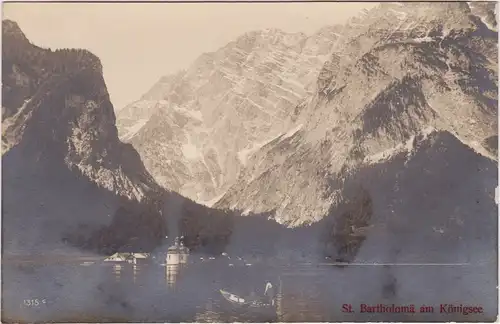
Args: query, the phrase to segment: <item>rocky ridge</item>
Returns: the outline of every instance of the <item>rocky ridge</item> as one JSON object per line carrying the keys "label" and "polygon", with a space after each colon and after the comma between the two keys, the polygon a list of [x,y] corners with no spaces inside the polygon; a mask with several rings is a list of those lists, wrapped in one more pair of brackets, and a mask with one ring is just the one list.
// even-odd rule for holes
{"label": "rocky ridge", "polygon": [[170,190],[176,191],[196,201],[210,205],[234,183],[240,171],[246,163],[247,156],[259,148],[259,144],[287,130],[294,107],[314,89],[319,70],[341,35],[337,33],[338,26],[323,29],[309,37],[303,34],[290,34],[274,29],[250,32],[215,52],[204,54],[188,69],[175,75],[162,78],[153,88],[138,101],[119,111],[118,116],[118,126],[121,138],[130,143],[138,150],[148,169],[159,183]]}
{"label": "rocky ridge", "polygon": [[466,3],[421,4],[415,3],[393,4],[385,3],[365,13],[362,19],[353,19],[343,27],[343,41],[321,72],[315,93],[296,109],[295,123],[296,131],[276,138],[250,157],[238,181],[215,206],[226,207],[255,212],[274,211],[277,220],[292,227],[319,220],[342,199],[342,189],[331,189],[330,179],[342,179],[367,164],[382,161],[392,152],[403,149],[411,153],[414,148],[403,143],[414,143],[416,136],[432,129],[447,131],[455,136],[467,147],[471,147],[486,159],[497,160],[481,143],[497,133],[497,31],[492,24],[485,25],[483,16],[476,16]]}
{"label": "rocky ridge", "polygon": [[[91,242],[84,240],[99,230],[128,217],[120,214],[126,210],[134,210],[129,221],[140,228],[135,234],[139,237],[149,231],[152,241],[164,231],[164,221],[159,208],[149,208],[159,199],[163,191],[145,169],[137,153],[130,144],[119,142],[114,112],[102,75],[102,67],[98,57],[85,50],[70,49],[54,50],[41,48],[31,44],[14,21],[3,20],[2,118],[3,214],[4,226],[9,229],[4,236],[5,249],[11,251],[26,251],[64,246],[70,241],[90,247],[106,246],[105,235]],[[155,230],[150,229],[153,223]]]}

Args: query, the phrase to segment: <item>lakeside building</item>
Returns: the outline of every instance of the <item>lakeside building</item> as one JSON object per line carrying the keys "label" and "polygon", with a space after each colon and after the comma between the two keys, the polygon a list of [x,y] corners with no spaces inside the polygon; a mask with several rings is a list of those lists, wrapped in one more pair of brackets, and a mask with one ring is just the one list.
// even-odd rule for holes
{"label": "lakeside building", "polygon": [[189,248],[185,247],[182,241],[176,238],[174,242],[174,245],[168,248],[166,258],[166,265],[165,270],[166,280],[169,287],[174,288],[178,278],[181,268],[188,263]]}
{"label": "lakeside building", "polygon": [[176,238],[173,246],[169,247],[167,253],[166,261],[166,265],[182,265],[186,264],[188,260],[189,250],[187,247],[186,248],[181,240],[179,243],[179,238]]}
{"label": "lakeside building", "polygon": [[122,263],[126,263],[137,264],[147,263],[150,255],[149,253],[136,253],[126,252],[124,253],[116,253],[112,255],[105,259],[104,258],[104,262]]}

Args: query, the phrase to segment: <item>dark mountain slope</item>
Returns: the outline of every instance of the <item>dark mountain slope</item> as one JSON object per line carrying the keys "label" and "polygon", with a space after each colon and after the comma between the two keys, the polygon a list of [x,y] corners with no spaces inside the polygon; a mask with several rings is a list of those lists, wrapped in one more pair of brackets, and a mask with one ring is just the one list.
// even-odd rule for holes
{"label": "dark mountain slope", "polygon": [[[331,255],[351,260],[357,255],[357,259],[368,262],[433,263],[473,263],[496,262],[497,212],[494,195],[498,180],[496,163],[483,157],[457,140],[451,133],[440,131],[434,131],[428,134],[422,134],[413,141],[411,149],[394,152],[385,159],[371,164],[362,165],[357,169],[345,174],[344,180],[331,180],[331,188],[341,188],[346,202],[357,198],[357,203],[347,208],[341,203],[338,208],[332,208],[329,215],[336,219],[335,228],[331,236],[337,244],[333,249],[329,251]],[[358,228],[367,228],[363,235],[356,235]],[[342,245],[350,245],[352,249],[342,250]]]}
{"label": "dark mountain slope", "polygon": [[[29,43],[17,24],[11,21],[3,21],[3,136],[4,150],[2,158],[4,251],[16,252],[38,250],[47,251],[56,247],[62,247],[64,242],[76,244],[80,247],[91,247],[101,250],[111,243],[101,238],[101,243],[85,241],[98,229],[126,216],[122,208],[134,210],[135,215],[148,211],[147,220],[131,216],[135,235],[149,236],[149,247],[153,246],[164,235],[165,227],[160,208],[150,208],[160,201],[162,192],[144,168],[139,156],[131,146],[119,142],[115,125],[115,117],[102,75],[102,68],[98,58],[84,50],[63,50],[53,51],[40,48]],[[118,230],[112,226],[111,231]]]}
{"label": "dark mountain slope", "polygon": [[138,154],[130,144],[121,143],[118,138],[113,108],[102,75],[102,68],[98,58],[86,50],[48,50],[30,44],[15,22],[4,20],[3,103],[4,111],[2,140],[4,145],[2,160],[4,251],[12,253],[53,252],[70,247],[107,254],[120,250],[134,250],[151,251],[163,243],[165,235],[185,235],[189,247],[199,251],[211,252],[223,250],[232,234],[232,214],[222,210],[209,209],[179,195],[160,188],[145,169]]}

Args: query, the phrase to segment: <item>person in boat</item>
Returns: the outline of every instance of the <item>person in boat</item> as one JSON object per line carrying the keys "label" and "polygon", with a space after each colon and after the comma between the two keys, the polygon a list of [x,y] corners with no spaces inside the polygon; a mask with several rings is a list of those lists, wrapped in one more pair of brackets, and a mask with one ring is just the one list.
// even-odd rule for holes
{"label": "person in boat", "polygon": [[265,288],[264,294],[267,298],[268,296],[269,303],[272,305],[274,305],[275,294],[273,285],[269,282],[267,282]]}

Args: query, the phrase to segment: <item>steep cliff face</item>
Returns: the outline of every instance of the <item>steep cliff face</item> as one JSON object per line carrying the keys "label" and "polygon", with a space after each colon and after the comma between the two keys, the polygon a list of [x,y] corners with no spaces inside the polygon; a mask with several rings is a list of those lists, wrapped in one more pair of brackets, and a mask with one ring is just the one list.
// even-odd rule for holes
{"label": "steep cliff face", "polygon": [[485,16],[476,14],[466,3],[428,4],[409,3],[401,4],[387,4],[379,6],[346,24],[342,32],[343,37],[336,51],[320,72],[315,93],[296,108],[295,124],[288,133],[283,133],[251,156],[239,180],[215,206],[234,208],[256,212],[274,211],[279,222],[294,226],[321,219],[343,198],[343,188],[332,188],[331,179],[342,179],[357,170],[359,166],[376,163],[401,150],[414,151],[411,146],[417,135],[434,129],[447,131],[467,146],[480,153],[486,162],[498,159],[486,143],[493,142],[497,132],[497,32],[491,23],[485,24]]}
{"label": "steep cliff face", "polygon": [[[461,142],[449,132],[432,130],[426,133],[420,133],[404,148],[386,153],[384,158],[361,164],[342,178],[330,179],[331,189],[342,189],[342,197],[339,204],[333,205],[329,213],[335,220],[333,230],[326,235],[337,244],[326,246],[329,255],[351,260],[355,257],[366,262],[407,263],[472,263],[476,264],[492,262],[496,257],[497,206],[493,197],[497,183],[497,165]],[[345,203],[353,201],[351,205]]]}
{"label": "steep cliff face", "polygon": [[339,27],[330,27],[321,30],[310,37],[300,34],[289,34],[273,29],[248,33],[215,52],[202,55],[189,69],[172,76],[162,78],[142,99],[121,110],[118,114],[118,125],[122,139],[132,144],[144,159],[146,167],[160,184],[199,202],[209,204],[234,183],[248,156],[263,143],[288,128],[295,106],[314,89],[318,72],[340,35],[336,32]]}
{"label": "steep cliff face", "polygon": [[[63,238],[70,241],[77,236],[80,244],[97,230],[107,226],[122,216],[116,214],[119,207],[137,210],[148,209],[150,204],[161,195],[161,190],[145,169],[136,151],[128,144],[121,143],[118,139],[114,113],[102,75],[102,69],[99,59],[85,50],[52,50],[40,48],[30,43],[14,21],[3,21],[3,99],[2,144],[3,207],[4,245],[6,251],[27,251],[35,249],[47,249],[51,246],[62,246]],[[155,236],[161,237],[163,222],[159,209],[150,209],[146,223],[153,241]],[[146,235],[147,229],[137,231],[137,235]],[[140,217],[131,220],[138,225]]]}

